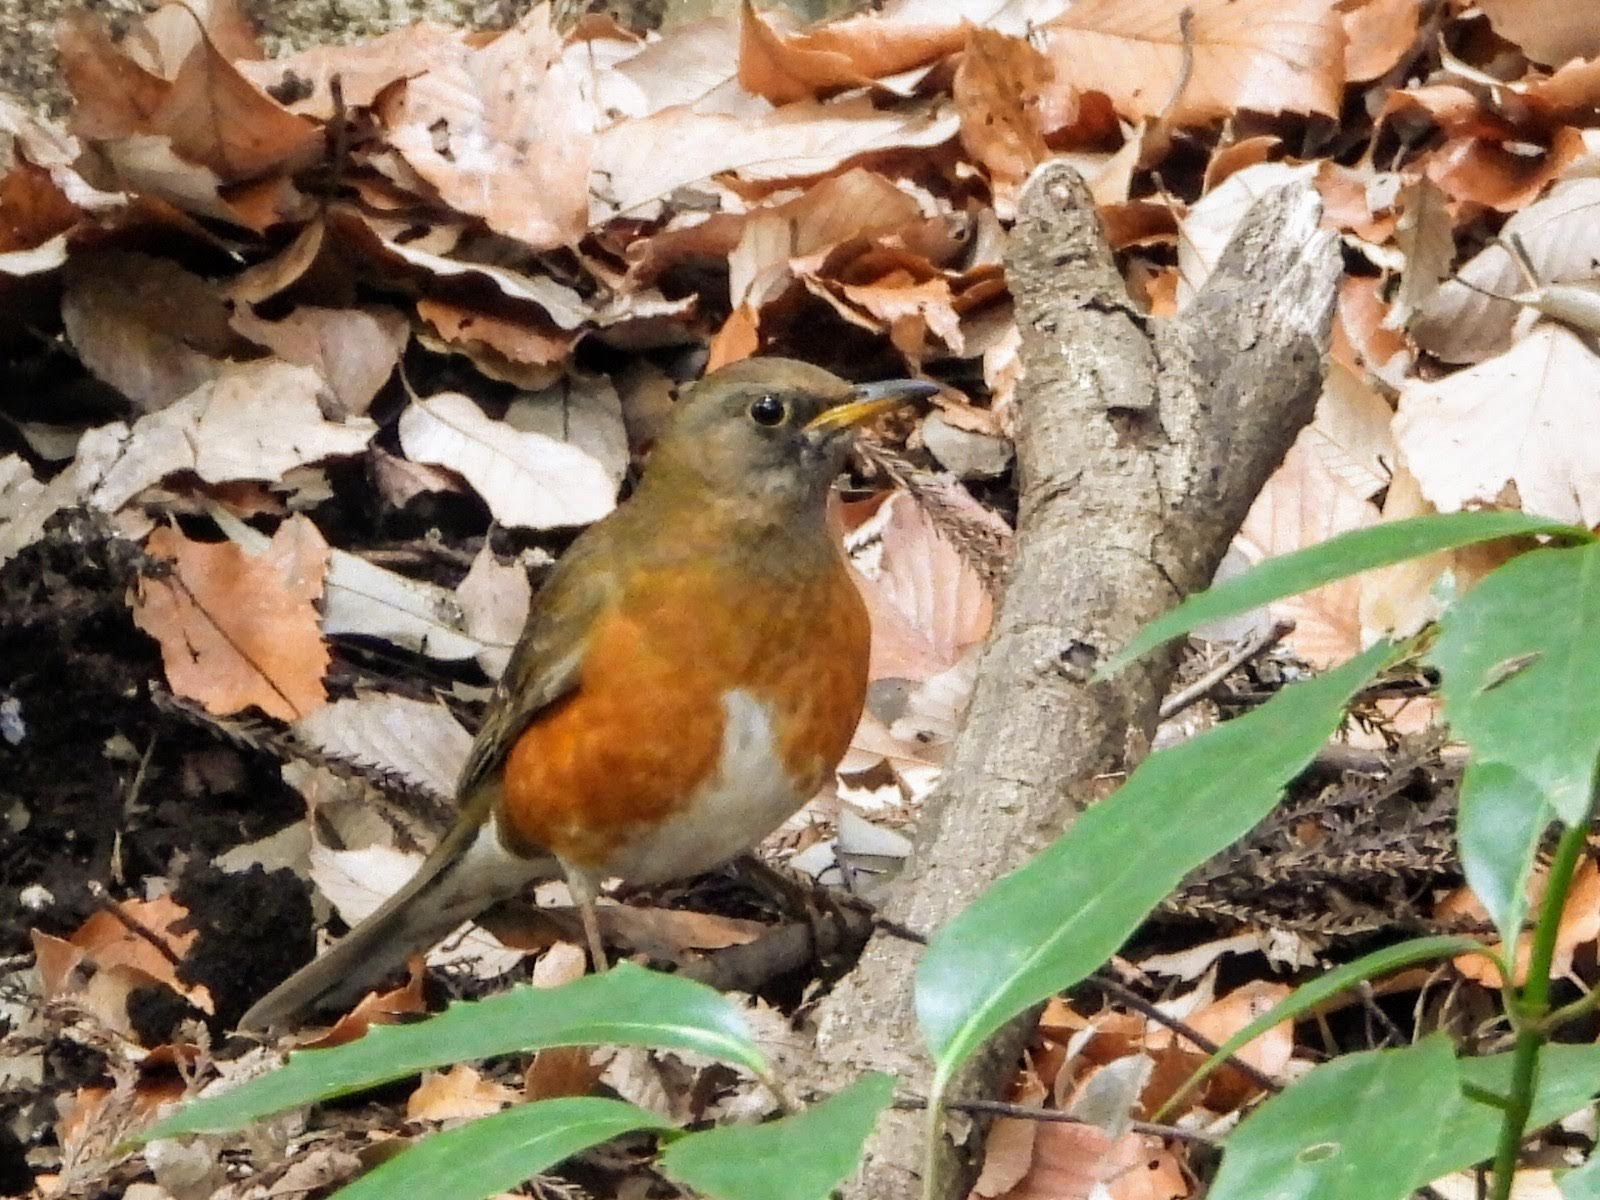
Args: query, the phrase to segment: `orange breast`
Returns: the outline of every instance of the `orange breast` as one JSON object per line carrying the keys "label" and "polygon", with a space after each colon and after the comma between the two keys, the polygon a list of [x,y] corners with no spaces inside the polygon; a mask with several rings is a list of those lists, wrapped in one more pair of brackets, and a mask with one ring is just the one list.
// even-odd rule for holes
{"label": "orange breast", "polygon": [[619,603],[596,621],[573,693],[545,712],[519,737],[506,762],[501,813],[505,831],[520,843],[551,850],[570,863],[602,873],[623,844],[648,851],[649,829],[687,812],[719,767],[725,723],[724,695],[738,688],[767,706],[774,719],[780,759],[802,801],[819,789],[842,756],[859,718],[865,693],[869,635],[865,609],[842,563],[830,559],[828,569],[811,574],[804,585],[743,579],[736,584],[725,570],[645,572],[631,581]]}

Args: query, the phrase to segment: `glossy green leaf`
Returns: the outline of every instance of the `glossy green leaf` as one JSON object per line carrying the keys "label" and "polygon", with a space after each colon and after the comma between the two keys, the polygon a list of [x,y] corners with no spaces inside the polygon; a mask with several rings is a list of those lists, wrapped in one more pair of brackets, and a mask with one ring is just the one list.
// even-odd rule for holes
{"label": "glossy green leaf", "polygon": [[604,1098],[586,1097],[547,1100],[518,1106],[424,1138],[335,1193],[334,1200],[478,1200],[503,1193],[589,1147],[633,1130],[670,1128],[663,1120],[630,1104]]}
{"label": "glossy green leaf", "polygon": [[224,1093],[192,1102],[142,1135],[142,1141],[184,1133],[230,1131],[275,1112],[343,1095],[431,1068],[501,1054],[556,1046],[602,1044],[657,1047],[692,1051],[764,1073],[766,1065],[737,1006],[712,989],[693,981],[625,964],[550,990],[524,985],[480,1001],[454,1004],[437,1016],[416,1023],[373,1027],[363,1038],[339,1047],[293,1053],[285,1066]]}
{"label": "glossy green leaf", "polygon": [[1277,1025],[1309,1013],[1330,999],[1366,981],[1418,963],[1436,961],[1484,949],[1482,943],[1469,937],[1440,935],[1415,939],[1380,949],[1319,975],[1297,988],[1285,999],[1251,1022],[1219,1046],[1185,1082],[1183,1086],[1153,1119],[1160,1120],[1186,1094],[1204,1080],[1228,1058]]}
{"label": "glossy green leaf", "polygon": [[1600,1200],[1600,1153],[1591,1152],[1590,1158],[1581,1166],[1558,1176],[1558,1187],[1564,1200]]}
{"label": "glossy green leaf", "polygon": [[1338,727],[1349,698],[1378,672],[1395,649],[1382,644],[1322,677],[1288,687],[1256,711],[1218,726],[1177,747],[1152,755],[1116,793],[1085,811],[1066,834],[1027,865],[1001,879],[934,936],[916,972],[916,1009],[936,1065],[934,1093],[937,1097],[957,1067],[999,1027],[1031,1005],[1085,977],[1107,959],[1190,870],[1237,840],[1273,808],[1285,783],[1304,767]]}
{"label": "glossy green leaf", "polygon": [[1512,512],[1468,512],[1411,518],[1344,533],[1314,546],[1264,561],[1246,573],[1198,593],[1146,627],[1099,672],[1106,677],[1161,644],[1206,623],[1242,613],[1272,601],[1312,589],[1338,579],[1421,556],[1507,536],[1543,534],[1587,542],[1593,540],[1587,530],[1548,519]]}
{"label": "glossy green leaf", "polygon": [[1467,883],[1495,923],[1504,944],[1514,945],[1527,911],[1527,884],[1540,841],[1554,816],[1542,793],[1528,779],[1501,763],[1472,760],[1465,770],[1459,791],[1458,844]]}
{"label": "glossy green leaf", "polygon": [[857,1168],[866,1139],[892,1096],[894,1082],[888,1075],[869,1074],[838,1094],[795,1115],[763,1124],[727,1126],[689,1135],[674,1142],[660,1157],[659,1167],[670,1179],[712,1200],[825,1200]]}
{"label": "glossy green leaf", "polygon": [[1441,670],[1445,714],[1454,734],[1469,744],[1476,759],[1508,766],[1538,790],[1557,816],[1570,825],[1585,821],[1591,805],[1596,764],[1600,756],[1600,705],[1594,702],[1600,674],[1600,544],[1536,550],[1498,568],[1441,617],[1439,638],[1429,655]]}
{"label": "glossy green leaf", "polygon": [[1213,1200],[1405,1200],[1421,1181],[1443,1133],[1446,1115],[1459,1100],[1459,1075],[1450,1040],[1438,1033],[1417,1044],[1400,1049],[1347,1054],[1322,1065],[1253,1112],[1225,1142],[1222,1164],[1207,1197]]}
{"label": "glossy green leaf", "polygon": [[[1600,1075],[1600,1045],[1549,1044],[1541,1049],[1533,1106],[1527,1126],[1529,1134],[1582,1108],[1592,1100]],[[1433,1157],[1414,1179],[1415,1186],[1493,1157],[1503,1113],[1498,1109],[1462,1096],[1450,1108]],[[1505,1096],[1511,1082],[1511,1052],[1486,1057],[1462,1059],[1458,1064],[1462,1082],[1483,1091]]]}

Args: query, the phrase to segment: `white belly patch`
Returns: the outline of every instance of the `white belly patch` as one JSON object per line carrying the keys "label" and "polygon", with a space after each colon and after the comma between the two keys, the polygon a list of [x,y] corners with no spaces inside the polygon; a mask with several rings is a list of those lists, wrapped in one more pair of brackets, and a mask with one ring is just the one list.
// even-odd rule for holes
{"label": "white belly patch", "polygon": [[723,697],[725,724],[717,773],[684,810],[637,841],[622,847],[603,872],[640,884],[663,882],[704,872],[748,850],[784,822],[810,797],[796,794],[779,757],[770,707],[750,694],[736,688]]}

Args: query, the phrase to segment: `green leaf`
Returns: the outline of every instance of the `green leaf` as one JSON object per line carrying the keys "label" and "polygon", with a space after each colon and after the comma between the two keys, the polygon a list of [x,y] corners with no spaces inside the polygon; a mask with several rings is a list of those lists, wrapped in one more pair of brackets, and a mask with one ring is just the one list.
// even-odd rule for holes
{"label": "green leaf", "polygon": [[428,1136],[336,1192],[334,1200],[383,1200],[402,1196],[409,1200],[478,1200],[502,1193],[587,1148],[635,1129],[663,1129],[671,1127],[650,1113],[620,1101],[590,1097],[554,1099],[522,1105]]}
{"label": "green leaf", "polygon": [[1457,839],[1467,883],[1496,924],[1504,945],[1515,946],[1527,908],[1526,886],[1542,836],[1554,817],[1541,792],[1527,779],[1505,764],[1472,760],[1466,767],[1460,788]]}
{"label": "green leaf", "polygon": [[1600,755],[1600,706],[1594,699],[1600,672],[1600,543],[1577,547],[1532,551],[1497,569],[1441,617],[1439,637],[1430,655],[1441,671],[1445,714],[1454,734],[1467,742],[1478,760],[1502,764],[1524,777],[1568,825],[1584,822],[1590,810],[1597,759]]}
{"label": "green leaf", "polygon": [[1430,1176],[1423,1175],[1442,1135],[1446,1113],[1458,1102],[1460,1077],[1449,1038],[1437,1033],[1410,1047],[1345,1055],[1320,1066],[1250,1115],[1225,1143],[1222,1163],[1207,1200],[1402,1200]]}
{"label": "green leaf", "polygon": [[863,1077],[840,1093],[800,1113],[761,1125],[729,1126],[688,1135],[674,1142],[660,1157],[659,1166],[669,1179],[715,1200],[826,1200],[859,1163],[863,1145],[881,1112],[891,1100],[894,1082],[889,1076],[875,1073]]}
{"label": "green leaf", "polygon": [[1304,767],[1339,726],[1348,699],[1377,673],[1395,649],[1381,644],[1332,672],[1287,688],[1253,713],[1220,725],[1182,745],[1152,755],[1115,794],[1086,810],[1065,835],[1031,862],[997,882],[934,936],[918,968],[915,999],[919,1020],[936,1062],[934,1094],[937,1098],[958,1066],[1004,1023],[1033,1004],[1085,977],[1112,954],[1187,872],[1239,838],[1272,809],[1285,783]]}
{"label": "green leaf", "polygon": [[1349,532],[1302,550],[1266,560],[1247,573],[1198,593],[1143,629],[1127,647],[1115,655],[1098,673],[1103,679],[1163,643],[1208,622],[1229,617],[1350,575],[1433,553],[1508,536],[1543,534],[1588,542],[1593,539],[1587,530],[1544,518],[1512,512],[1467,512],[1411,518]]}
{"label": "green leaf", "polygon": [[1573,1170],[1560,1174],[1557,1181],[1563,1200],[1600,1200],[1600,1153],[1591,1152],[1590,1157],[1583,1165]]}
{"label": "green leaf", "polygon": [[432,1068],[495,1055],[557,1046],[603,1044],[656,1047],[693,1051],[764,1074],[766,1065],[738,1008],[714,990],[693,981],[624,964],[551,990],[522,986],[477,1002],[453,1004],[436,1017],[406,1025],[376,1026],[358,1040],[335,1048],[295,1052],[284,1067],[219,1095],[196,1100],[141,1135],[140,1142],[185,1133],[231,1131],[272,1113],[336,1097]]}
{"label": "green leaf", "polygon": [[[1541,1048],[1534,1100],[1527,1127],[1529,1134],[1584,1107],[1593,1097],[1600,1074],[1600,1045],[1549,1044]],[[1442,1135],[1436,1144],[1435,1153],[1423,1170],[1413,1177],[1414,1187],[1488,1159],[1493,1156],[1502,1118],[1501,1111],[1463,1096],[1450,1106]],[[1509,1053],[1459,1060],[1461,1083],[1504,1096],[1510,1087],[1513,1054]]]}
{"label": "green leaf", "polygon": [[1467,953],[1486,951],[1482,943],[1469,937],[1440,935],[1415,939],[1380,949],[1320,975],[1297,988],[1290,995],[1225,1041],[1201,1065],[1153,1118],[1159,1121],[1182,1097],[1205,1079],[1226,1060],[1258,1037],[1283,1022],[1296,1019],[1362,982],[1420,962],[1434,961]]}

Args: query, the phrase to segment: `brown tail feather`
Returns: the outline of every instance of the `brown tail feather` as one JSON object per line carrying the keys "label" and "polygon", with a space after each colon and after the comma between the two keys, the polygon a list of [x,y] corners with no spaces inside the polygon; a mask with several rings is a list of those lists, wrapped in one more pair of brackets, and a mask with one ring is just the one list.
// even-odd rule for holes
{"label": "brown tail feather", "polygon": [[528,882],[560,876],[560,869],[553,859],[520,859],[501,847],[493,825],[464,820],[448,833],[408,882],[325,953],[286,979],[256,1003],[240,1018],[240,1030],[265,1029],[289,1024],[298,1016],[346,1006],[401,965],[410,955],[433,945],[462,923],[521,890]]}

